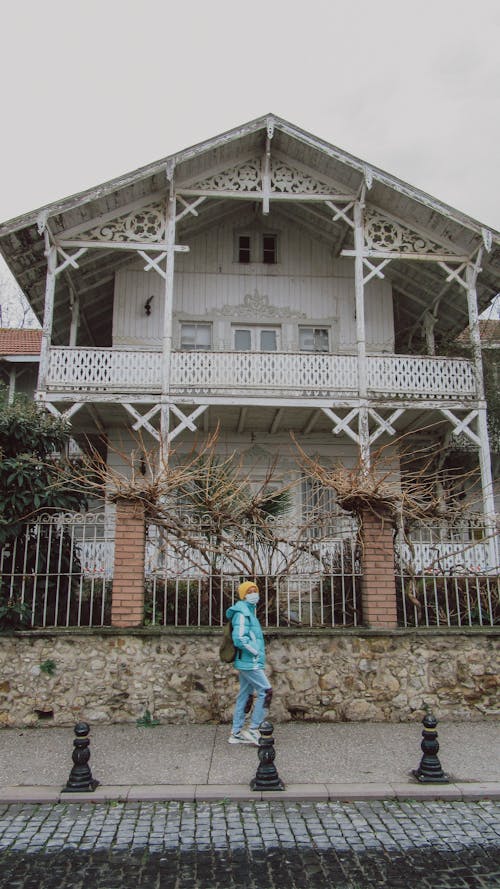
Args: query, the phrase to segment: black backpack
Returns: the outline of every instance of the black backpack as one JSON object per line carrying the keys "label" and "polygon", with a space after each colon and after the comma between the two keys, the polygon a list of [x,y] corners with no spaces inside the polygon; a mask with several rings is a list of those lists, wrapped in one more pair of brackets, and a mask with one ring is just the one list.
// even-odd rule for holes
{"label": "black backpack", "polygon": [[236,648],[234,645],[232,638],[232,625],[231,620],[228,620],[224,626],[222,641],[219,648],[219,652],[220,660],[225,663],[231,663],[235,660],[236,652]]}

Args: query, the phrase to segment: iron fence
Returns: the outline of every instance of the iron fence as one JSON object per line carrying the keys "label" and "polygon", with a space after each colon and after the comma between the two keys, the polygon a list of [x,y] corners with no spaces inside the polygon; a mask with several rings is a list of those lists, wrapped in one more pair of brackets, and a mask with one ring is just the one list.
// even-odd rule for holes
{"label": "iron fence", "polygon": [[221,626],[225,621],[226,610],[237,598],[237,587],[244,579],[255,578],[260,590],[259,618],[264,627],[335,627],[358,626],[361,622],[361,555],[356,533],[352,529],[341,532],[335,537],[321,535],[319,526],[315,526],[315,535],[296,539],[282,529],[278,540],[266,541],[250,528],[245,539],[236,540],[222,551],[213,540],[213,526],[185,516],[184,524],[185,532],[184,539],[174,538],[152,524],[148,529],[146,555],[146,623],[154,625],[195,626]]}
{"label": "iron fence", "polygon": [[452,524],[414,525],[406,536],[399,535],[396,550],[397,560],[398,616],[400,625],[407,627],[453,627],[492,626],[500,624],[500,572],[498,558],[498,536],[495,528],[482,518]]}
{"label": "iron fence", "polygon": [[111,588],[113,565],[114,530],[107,515],[103,513],[88,513],[45,514],[26,524],[22,533],[7,543],[0,552],[0,600],[12,625],[38,627],[79,626],[103,626],[111,623]]}

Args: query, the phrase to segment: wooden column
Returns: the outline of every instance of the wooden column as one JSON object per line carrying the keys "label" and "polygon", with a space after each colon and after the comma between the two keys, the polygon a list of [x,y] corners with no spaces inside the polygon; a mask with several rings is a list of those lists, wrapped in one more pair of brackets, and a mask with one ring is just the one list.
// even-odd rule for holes
{"label": "wooden column", "polygon": [[363,203],[359,200],[354,206],[353,212],[354,222],[355,272],[356,337],[357,341],[358,390],[359,398],[359,409],[358,432],[361,458],[368,468],[370,460],[367,391],[366,328],[365,330],[364,281],[363,258],[364,244]]}
{"label": "wooden column", "polygon": [[139,626],[143,624],[144,608],[145,564],[145,518],[143,505],[137,501],[117,500],[116,513],[113,587],[112,596],[111,622],[113,626],[125,627],[130,626]]}
{"label": "wooden column", "polygon": [[174,275],[176,217],[176,198],[173,179],[174,175],[173,170],[169,170],[167,174],[169,179],[169,195],[166,208],[166,230],[165,234],[166,248],[166,270],[164,292],[164,314],[162,356],[162,404],[160,417],[161,421],[160,427],[161,435],[161,458],[164,463],[168,462],[169,448],[170,416],[169,400],[171,365],[172,339],[172,326]]}
{"label": "wooden column", "polygon": [[397,628],[397,619],[393,523],[389,516],[380,517],[367,510],[362,513],[362,600],[363,624],[368,627],[377,628]]}
{"label": "wooden column", "polygon": [[47,382],[49,358],[49,353],[51,342],[53,322],[54,303],[56,279],[57,253],[55,247],[51,246],[47,232],[45,230],[45,254],[47,258],[47,268],[46,281],[43,325],[41,341],[38,383],[37,388],[39,392],[46,393],[47,387]]}
{"label": "wooden column", "polygon": [[495,509],[491,463],[491,458],[483,373],[481,341],[480,337],[477,301],[476,283],[481,257],[480,253],[475,266],[468,265],[466,271],[467,296],[468,306],[470,339],[473,353],[476,385],[476,396],[478,400],[478,406],[477,429],[480,442],[479,447],[479,458],[483,503],[483,512],[485,516],[488,541],[488,567],[491,569],[498,566],[499,561],[498,546],[495,522]]}

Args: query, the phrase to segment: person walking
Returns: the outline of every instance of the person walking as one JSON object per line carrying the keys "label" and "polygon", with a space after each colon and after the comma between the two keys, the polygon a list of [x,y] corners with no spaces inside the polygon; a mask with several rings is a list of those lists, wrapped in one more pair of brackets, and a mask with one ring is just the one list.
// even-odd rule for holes
{"label": "person walking", "polygon": [[[236,700],[229,744],[250,744],[258,746],[259,740],[259,727],[264,718],[266,709],[269,707],[272,695],[272,689],[265,673],[265,643],[260,623],[256,615],[256,609],[260,598],[257,585],[251,581],[245,581],[238,586],[239,600],[227,609],[226,617],[231,620],[233,641],[236,648],[235,667],[238,671],[240,687]],[[244,728],[245,717],[248,710],[248,702],[255,694],[255,701],[250,718],[250,725],[248,729]]]}

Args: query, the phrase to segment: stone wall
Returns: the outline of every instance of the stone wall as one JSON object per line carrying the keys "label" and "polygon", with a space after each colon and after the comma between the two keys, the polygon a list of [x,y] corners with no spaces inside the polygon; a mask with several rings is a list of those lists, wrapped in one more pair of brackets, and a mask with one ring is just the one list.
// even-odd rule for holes
{"label": "stone wall", "polygon": [[[229,722],[237,687],[236,670],[218,661],[219,632],[211,630],[109,630],[28,631],[0,638],[0,725],[18,727],[38,724],[70,725],[82,718],[92,723],[133,722],[147,711],[164,723]],[[327,631],[283,631],[267,634],[268,671],[274,690],[272,717],[275,722],[302,719],[317,721],[404,721],[422,719],[427,704],[439,719],[477,719],[500,716],[497,629],[474,631],[383,631],[379,630]],[[40,668],[53,661],[53,675]]]}

